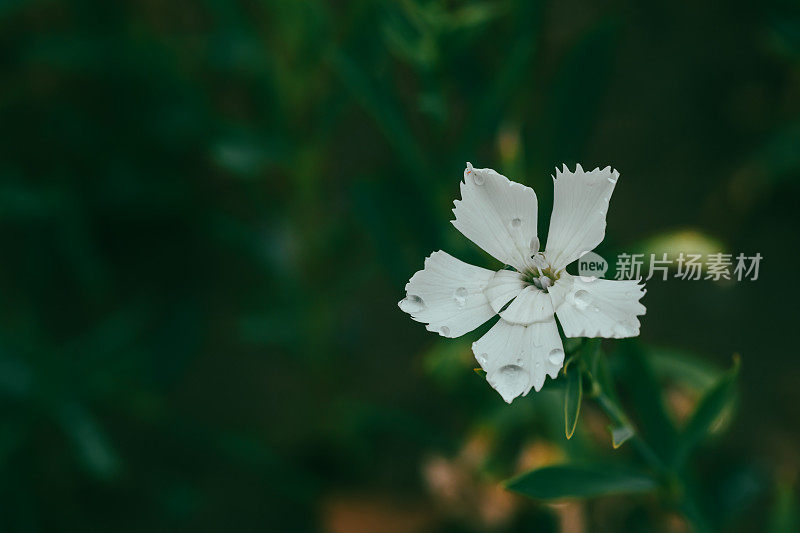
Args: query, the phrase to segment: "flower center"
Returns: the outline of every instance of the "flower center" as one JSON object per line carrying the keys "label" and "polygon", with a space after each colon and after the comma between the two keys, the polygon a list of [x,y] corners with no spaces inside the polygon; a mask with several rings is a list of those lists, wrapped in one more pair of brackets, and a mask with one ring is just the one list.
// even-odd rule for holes
{"label": "flower center", "polygon": [[548,288],[552,286],[559,278],[561,275],[549,266],[541,253],[534,256],[535,266],[530,267],[521,273],[523,283],[534,286],[544,292],[548,292]]}

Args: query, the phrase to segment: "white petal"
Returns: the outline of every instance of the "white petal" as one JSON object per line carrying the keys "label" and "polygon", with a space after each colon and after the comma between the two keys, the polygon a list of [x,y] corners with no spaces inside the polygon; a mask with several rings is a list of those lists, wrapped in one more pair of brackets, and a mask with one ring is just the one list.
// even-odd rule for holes
{"label": "white petal", "polygon": [[618,172],[608,167],[602,170],[598,169],[585,173],[579,164],[575,172],[571,172],[564,166],[563,170],[556,169],[556,176],[554,180],[554,201],[545,255],[552,266],[557,270],[561,270],[584,254],[594,249],[604,239],[606,224],[606,216],[611,196],[619,176]]}
{"label": "white petal", "polygon": [[461,186],[462,200],[455,200],[453,225],[464,235],[498,260],[515,268],[520,271],[524,270],[531,255],[538,251],[539,243],[537,236],[537,199],[533,189],[509,180],[492,169],[475,169],[468,163]]}
{"label": "white petal", "polygon": [[501,395],[507,404],[520,395],[525,395],[533,388],[539,392],[548,374],[555,379],[563,363],[564,351],[555,321],[552,316],[549,320],[532,324],[528,326],[511,324],[501,319],[479,340],[472,347],[478,362],[487,373],[487,380]]}
{"label": "white petal", "polygon": [[444,337],[457,337],[474,329],[495,315],[484,293],[485,286],[494,275],[493,271],[470,265],[459,260],[442,251],[436,251],[425,260],[424,269],[415,273],[405,287],[407,296],[397,304],[404,312],[409,313],[414,320],[425,323],[428,330],[437,332]]}
{"label": "white petal", "polygon": [[534,323],[527,327],[527,333],[531,343],[534,347],[533,352],[533,362],[535,370],[533,374],[533,388],[538,392],[542,388],[547,374],[555,380],[564,362],[564,352],[562,343],[555,320],[555,316],[551,316],[548,320]]}
{"label": "white petal", "polygon": [[556,313],[566,337],[593,337],[616,338],[634,337],[639,334],[640,323],[637,316],[645,314],[646,308],[639,301],[646,292],[637,280],[612,280],[575,277],[563,272],[561,276],[549,290]]}
{"label": "white petal", "polygon": [[504,306],[521,292],[525,288],[525,284],[522,280],[522,276],[519,272],[508,270],[498,270],[488,284],[484,291],[494,311],[498,314]]}
{"label": "white petal", "polygon": [[529,285],[522,291],[506,309],[499,312],[500,316],[508,322],[515,324],[520,324],[525,325],[546,320],[553,319],[554,310],[551,299],[547,293],[533,286]]}

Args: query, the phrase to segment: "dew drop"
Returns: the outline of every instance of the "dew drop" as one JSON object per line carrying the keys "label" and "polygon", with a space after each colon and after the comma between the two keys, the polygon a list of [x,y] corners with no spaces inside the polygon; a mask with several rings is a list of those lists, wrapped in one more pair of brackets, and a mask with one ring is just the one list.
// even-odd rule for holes
{"label": "dew drop", "polygon": [[520,366],[516,365],[504,365],[500,370],[501,376],[512,377],[518,374],[522,370]]}
{"label": "dew drop", "polygon": [[618,178],[619,177],[615,176],[612,172],[607,178],[610,183],[614,184],[617,182]]}
{"label": "dew drop", "polygon": [[459,307],[462,308],[466,305],[466,299],[468,295],[468,290],[464,287],[460,287],[455,290],[454,295],[454,299]]}
{"label": "dew drop", "polygon": [[485,179],[484,175],[480,172],[475,171],[473,170],[471,174],[472,174],[475,185],[481,186],[485,184]]}
{"label": "dew drop", "polygon": [[579,290],[575,292],[575,293],[573,298],[576,306],[580,309],[585,309],[589,304],[591,299],[588,292],[584,290]]}
{"label": "dew drop", "polygon": [[416,295],[408,295],[405,299],[401,301],[401,305],[400,306],[403,311],[413,314],[422,311],[425,307],[425,303],[422,298]]}
{"label": "dew drop", "polygon": [[481,366],[484,366],[487,362],[487,354],[484,353],[477,356],[477,360]]}
{"label": "dew drop", "polygon": [[443,326],[440,328],[440,332],[442,336],[448,337],[450,334],[450,330],[447,326]]}
{"label": "dew drop", "polygon": [[534,237],[530,242],[530,248],[531,252],[535,254],[539,251],[540,243],[538,237]]}
{"label": "dew drop", "polygon": [[516,362],[514,363],[519,366],[523,366],[523,360],[521,358],[517,358]]}
{"label": "dew drop", "polygon": [[551,350],[548,356],[548,359],[551,364],[559,366],[563,363],[564,359],[564,355],[565,355],[563,350],[559,348],[555,348]]}
{"label": "dew drop", "polygon": [[522,222],[523,221],[519,218],[515,218],[511,220],[511,224],[512,228],[518,228],[521,226]]}
{"label": "dew drop", "polygon": [[505,365],[499,369],[490,382],[494,388],[498,391],[506,402],[509,403],[515,398],[524,392],[530,379],[528,374],[522,367],[515,365]]}

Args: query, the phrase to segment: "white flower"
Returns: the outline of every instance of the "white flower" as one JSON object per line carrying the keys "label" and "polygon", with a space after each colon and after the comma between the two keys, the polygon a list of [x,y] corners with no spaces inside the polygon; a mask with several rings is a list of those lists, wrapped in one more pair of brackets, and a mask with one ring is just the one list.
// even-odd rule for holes
{"label": "white flower", "polygon": [[639,301],[646,291],[638,280],[611,280],[573,276],[565,271],[568,265],[596,247],[604,238],[609,201],[620,174],[609,167],[586,172],[578,164],[575,172],[557,169],[554,181],[554,203],[546,249],[540,253],[537,232],[537,197],[532,189],[509,180],[492,169],[475,169],[468,162],[461,185],[462,200],[455,200],[453,225],[468,238],[499,261],[514,268],[492,271],[467,264],[442,251],[435,252],[425,260],[424,269],[416,272],[405,287],[407,295],[398,305],[415,320],[425,323],[428,330],[453,338],[473,330],[498,313],[501,319],[471,347],[478,362],[486,372],[488,381],[508,403],[532,389],[540,390],[547,375],[555,379],[564,362],[564,352],[555,319],[557,315],[565,337],[633,337],[639,334],[640,323],[637,317],[647,311]]}

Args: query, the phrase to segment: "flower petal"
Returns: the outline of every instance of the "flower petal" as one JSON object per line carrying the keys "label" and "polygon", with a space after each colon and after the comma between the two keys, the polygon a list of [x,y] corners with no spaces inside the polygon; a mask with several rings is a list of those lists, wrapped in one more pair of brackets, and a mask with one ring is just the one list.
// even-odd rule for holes
{"label": "flower petal", "polygon": [[500,316],[506,321],[513,324],[520,324],[525,325],[546,320],[552,319],[554,314],[554,310],[551,299],[547,293],[533,286],[529,285],[522,291],[506,309],[499,312]]}
{"label": "flower petal", "polygon": [[468,162],[461,188],[462,200],[455,200],[453,225],[470,240],[497,259],[521,271],[525,269],[532,254],[539,250],[539,242],[537,236],[537,199],[533,189],[509,180],[492,169],[475,169]]}
{"label": "flower petal", "polygon": [[507,270],[498,270],[488,284],[484,291],[495,313],[499,313],[505,305],[519,294],[525,287],[521,274],[515,271]]}
{"label": "flower petal", "polygon": [[501,319],[480,339],[473,344],[472,348],[478,362],[487,373],[487,380],[500,394],[507,403],[511,403],[513,399],[521,395],[527,395],[532,387],[537,391],[541,390],[547,375],[556,378],[564,360],[564,351],[554,318],[532,324],[528,326],[511,324]]}
{"label": "flower petal", "polygon": [[474,329],[485,322],[495,314],[484,293],[485,286],[494,275],[493,271],[467,264],[442,251],[436,251],[425,260],[424,269],[415,273],[405,287],[407,296],[397,304],[416,321],[426,323],[428,331],[434,331],[445,337],[457,337]]}
{"label": "flower petal", "polygon": [[560,270],[597,246],[604,239],[606,224],[606,216],[611,196],[619,176],[618,172],[609,167],[602,170],[598,169],[585,173],[579,164],[574,172],[570,172],[564,165],[563,170],[556,169],[556,176],[554,180],[554,201],[545,255],[554,269]]}
{"label": "flower petal", "polygon": [[620,338],[633,337],[639,334],[640,323],[637,316],[645,314],[646,308],[639,301],[646,292],[643,286],[636,280],[612,280],[576,277],[564,273],[549,290],[557,316],[566,337],[591,337]]}

